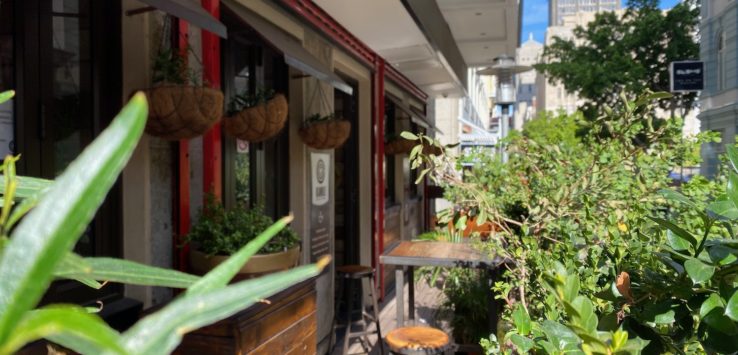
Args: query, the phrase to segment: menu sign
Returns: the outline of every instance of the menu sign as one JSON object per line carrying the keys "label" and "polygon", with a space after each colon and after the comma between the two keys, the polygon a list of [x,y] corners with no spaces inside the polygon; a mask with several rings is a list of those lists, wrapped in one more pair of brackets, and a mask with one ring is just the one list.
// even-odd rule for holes
{"label": "menu sign", "polygon": [[331,237],[330,228],[331,224],[330,220],[332,215],[330,208],[331,188],[330,184],[331,168],[331,158],[330,154],[322,153],[311,153],[310,159],[311,163],[310,182],[311,199],[310,218],[310,261],[314,262],[323,255],[329,255],[331,252]]}

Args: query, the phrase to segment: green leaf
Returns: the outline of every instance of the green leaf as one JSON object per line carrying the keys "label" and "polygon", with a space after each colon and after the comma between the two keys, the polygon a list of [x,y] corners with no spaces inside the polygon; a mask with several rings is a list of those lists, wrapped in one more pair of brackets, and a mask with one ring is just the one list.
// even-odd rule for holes
{"label": "green leaf", "polygon": [[566,301],[572,302],[579,294],[580,288],[580,281],[578,275],[567,275],[565,280],[563,298]]}
{"label": "green leaf", "polygon": [[60,278],[75,280],[89,287],[96,289],[100,289],[103,285],[96,280],[85,276],[80,276],[68,275],[63,277],[58,275],[60,273],[72,270],[80,274],[85,273],[89,266],[82,257],[77,255],[70,251],[63,259],[54,271],[54,276]]}
{"label": "green leaf", "polygon": [[675,250],[682,251],[689,250],[690,245],[689,241],[679,236],[672,231],[667,229],[666,233],[668,245]]}
{"label": "green leaf", "polygon": [[36,207],[21,221],[14,231],[10,240],[0,254],[0,306],[0,344],[4,341],[21,318],[22,314],[34,307],[51,281],[54,269],[72,247],[91,220],[132,153],[143,131],[147,114],[145,94],[137,93],[107,129],[106,128],[58,178]]}
{"label": "green leaf", "polygon": [[723,200],[721,201],[715,201],[709,204],[707,208],[709,217],[724,220],[734,220],[738,219],[738,209],[735,204],[732,200]]}
{"label": "green leaf", "polygon": [[724,245],[715,245],[707,249],[709,257],[712,262],[722,266],[730,264],[735,262],[738,258],[736,255],[738,255],[738,250],[728,247]]}
{"label": "green leaf", "polygon": [[728,301],[728,303],[725,310],[725,314],[733,320],[738,322],[738,291],[736,291],[731,297]]}
{"label": "green leaf", "polygon": [[193,295],[220,288],[224,286],[237,274],[244,264],[278,233],[288,225],[294,218],[290,215],[279,220],[230,257],[225,261],[209,272],[193,285],[187,289],[186,294]]}
{"label": "green leaf", "polygon": [[579,316],[574,318],[573,322],[583,328],[587,333],[592,335],[596,335],[596,330],[598,323],[598,319],[594,312],[594,308],[591,301],[587,297],[583,296],[577,296],[572,303],[572,306],[578,310]]}
{"label": "green leaf", "polygon": [[89,313],[83,308],[76,306],[53,306],[27,312],[15,328],[9,338],[0,348],[0,354],[12,354],[28,343],[45,338],[51,340],[77,352],[85,354],[100,354],[105,353],[126,354],[119,341],[120,335],[97,316]]}
{"label": "green leaf", "polygon": [[192,275],[174,270],[155,267],[126,260],[103,257],[90,257],[82,259],[83,265],[79,266],[63,262],[55,272],[54,275],[61,278],[80,279],[115,282],[127,284],[168,287],[177,288],[188,288],[200,279],[198,276]]}
{"label": "green leaf", "polygon": [[255,279],[244,281],[221,288],[201,293],[188,294],[176,299],[159,311],[142,319],[123,335],[123,345],[131,354],[167,354],[173,350],[181,340],[183,335],[188,332],[224,319],[253,304],[289,287],[294,284],[319,274],[325,265],[329,264],[329,259],[323,259],[316,264],[303,266],[286,271],[272,274]]}
{"label": "green leaf", "polygon": [[400,135],[401,137],[409,140],[418,140],[419,138],[418,136],[412,133],[407,131],[404,131],[400,133]]}
{"label": "green leaf", "polygon": [[667,199],[673,201],[685,204],[694,207],[698,206],[690,199],[686,196],[676,191],[668,189],[662,189],[658,192]]}
{"label": "green leaf", "polygon": [[738,172],[738,150],[735,146],[730,144],[725,144],[727,156],[733,168],[734,172]]}
{"label": "green leaf", "polygon": [[698,284],[703,283],[707,281],[711,278],[715,271],[715,267],[706,264],[700,260],[696,258],[689,258],[684,264],[686,270],[688,274],[692,280],[694,284]]}
{"label": "green leaf", "polygon": [[534,341],[528,338],[522,336],[518,334],[513,334],[510,336],[510,340],[517,348],[519,353],[523,354],[528,353],[528,351],[532,349],[535,345]]}
{"label": "green leaf", "polygon": [[[689,242],[695,249],[698,243],[696,238],[691,234],[685,230],[669,221],[662,218],[656,217],[651,217],[647,217],[652,220],[661,226],[673,232],[677,236]],[[675,248],[673,249],[680,250]]]}
{"label": "green leaf", "polygon": [[578,345],[580,341],[576,334],[568,328],[560,323],[549,320],[546,320],[541,323],[541,329],[553,346],[562,351],[573,350],[578,350]]}
{"label": "green leaf", "polygon": [[[33,177],[21,176],[16,176],[17,185],[14,198],[17,199],[22,199],[34,196],[50,187],[54,180],[50,180]],[[0,179],[0,190],[4,190],[6,183],[4,179]]]}
{"label": "green leaf", "polygon": [[725,303],[721,297],[716,293],[712,293],[702,304],[700,308],[699,314],[702,319],[715,309],[721,308],[725,308]]}
{"label": "green leaf", "polygon": [[522,305],[518,305],[512,314],[513,322],[519,334],[526,336],[530,333],[531,329],[531,321],[530,317],[525,309]]}
{"label": "green leaf", "polygon": [[13,90],[10,90],[0,93],[0,104],[1,104],[11,99],[15,95],[15,91]]}

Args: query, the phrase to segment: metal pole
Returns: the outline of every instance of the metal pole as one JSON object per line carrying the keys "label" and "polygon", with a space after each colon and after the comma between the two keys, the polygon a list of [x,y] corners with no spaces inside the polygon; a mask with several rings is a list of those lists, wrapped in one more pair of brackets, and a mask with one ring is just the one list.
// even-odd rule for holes
{"label": "metal pole", "polygon": [[[509,132],[509,104],[501,104],[501,139],[506,138]],[[507,162],[507,158],[508,158],[506,150],[503,144],[501,142],[500,147],[500,151],[502,158],[502,162]]]}

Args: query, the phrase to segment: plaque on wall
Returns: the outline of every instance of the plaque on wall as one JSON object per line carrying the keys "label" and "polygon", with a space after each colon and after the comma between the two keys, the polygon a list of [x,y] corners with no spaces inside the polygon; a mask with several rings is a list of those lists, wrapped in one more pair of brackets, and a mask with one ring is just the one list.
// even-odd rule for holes
{"label": "plaque on wall", "polygon": [[332,171],[331,170],[331,155],[324,153],[311,153],[310,161],[311,163],[311,183],[310,234],[310,258],[311,262],[317,261],[320,257],[331,253],[331,235],[330,231],[332,214],[330,210],[331,187],[330,184]]}

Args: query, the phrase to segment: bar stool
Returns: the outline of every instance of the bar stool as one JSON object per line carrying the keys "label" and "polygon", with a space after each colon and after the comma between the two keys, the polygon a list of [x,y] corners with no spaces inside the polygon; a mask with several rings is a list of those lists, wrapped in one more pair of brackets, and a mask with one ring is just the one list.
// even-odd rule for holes
{"label": "bar stool", "polygon": [[412,327],[404,327],[396,328],[387,334],[386,340],[392,354],[414,355],[427,354],[443,354],[453,348],[448,335],[444,332],[436,328],[428,327],[410,326]]}
{"label": "bar stool", "polygon": [[[348,289],[348,298],[346,310],[347,314],[346,323],[341,325],[336,326],[336,320],[338,317],[338,311],[336,311],[334,319],[334,335],[338,327],[346,327],[346,332],[344,338],[342,354],[347,354],[350,342],[352,338],[358,338],[365,341],[368,347],[369,342],[366,336],[370,334],[377,334],[381,353],[384,354],[384,345],[382,339],[374,278],[375,272],[371,267],[359,265],[344,265],[336,268],[336,274],[339,279],[339,302],[343,300],[343,292]],[[369,291],[372,303],[372,314],[369,314],[366,310],[364,302],[365,293],[363,279],[365,278],[369,279],[370,290]],[[361,298],[358,309],[354,309],[354,296],[352,292],[351,284],[357,281],[359,282],[361,289]],[[367,321],[376,323],[376,331],[368,331],[368,325]],[[361,331],[353,332],[351,327],[356,324],[364,325]],[[361,319],[355,322],[352,316],[356,313],[361,313]],[[337,305],[336,310],[340,309]]]}

